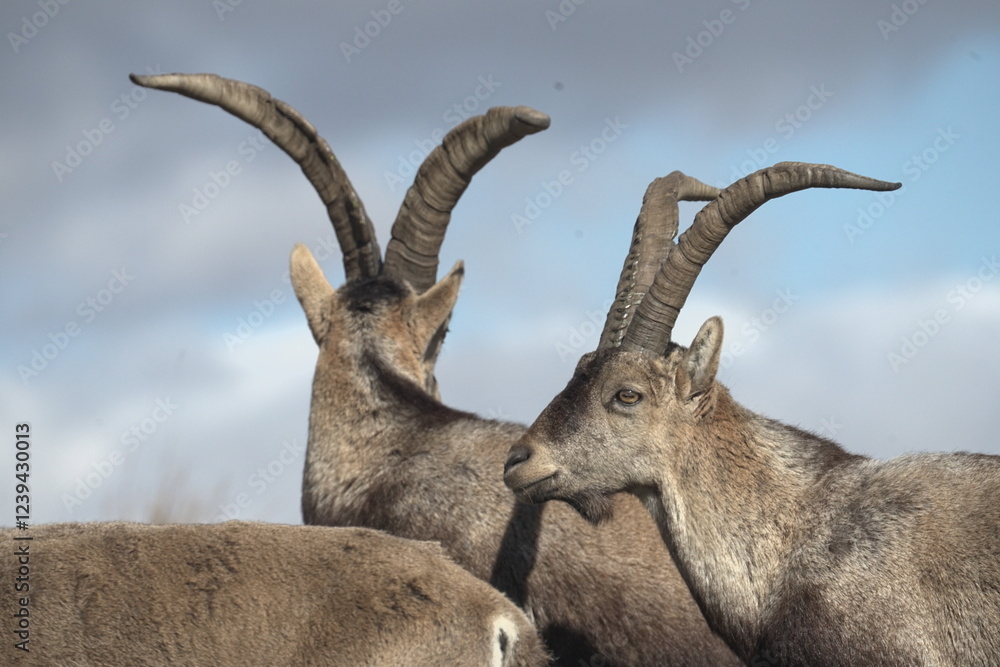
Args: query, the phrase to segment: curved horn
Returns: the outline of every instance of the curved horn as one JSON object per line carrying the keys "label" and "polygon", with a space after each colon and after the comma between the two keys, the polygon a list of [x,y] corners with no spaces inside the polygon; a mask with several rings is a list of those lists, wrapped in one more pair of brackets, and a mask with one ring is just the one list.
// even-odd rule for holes
{"label": "curved horn", "polygon": [[200,101],[216,105],[259,129],[298,164],[323,201],[341,247],[347,279],[377,276],[381,266],[381,256],[374,230],[361,201],[329,146],[312,125],[287,103],[274,98],[265,90],[253,85],[211,74],[172,74],[145,76],[131,74],[130,79],[139,86],[175,92]]}
{"label": "curved horn", "polygon": [[719,189],[701,182],[677,170],[664,177],[655,179],[648,187],[644,195],[641,209],[635,224],[629,252],[625,260],[617,288],[615,301],[609,310],[598,348],[616,347],[620,345],[637,306],[642,300],[654,279],[661,263],[666,256],[678,232],[678,201],[710,201],[720,193]]}
{"label": "curved horn", "polygon": [[549,117],[541,112],[524,106],[491,108],[484,114],[470,119],[453,128],[427,157],[417,172],[414,183],[407,192],[391,232],[392,237],[387,246],[384,272],[409,282],[416,292],[423,293],[436,282],[438,255],[452,210],[476,173],[503,149],[527,135],[546,129],[550,123]]}
{"label": "curved horn", "polygon": [[697,214],[690,228],[683,233],[675,246],[670,249],[645,297],[639,305],[622,342],[622,348],[646,351],[659,356],[666,352],[675,320],[702,267],[732,228],[769,200],[807,188],[850,188],[880,191],[895,190],[902,185],[869,178],[826,165],[804,163],[784,162],[755,172],[727,187]]}

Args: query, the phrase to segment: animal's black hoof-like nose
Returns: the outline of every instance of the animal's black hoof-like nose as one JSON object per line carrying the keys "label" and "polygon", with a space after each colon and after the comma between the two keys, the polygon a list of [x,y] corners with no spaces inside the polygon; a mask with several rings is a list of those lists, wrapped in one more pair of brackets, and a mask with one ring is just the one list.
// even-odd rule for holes
{"label": "animal's black hoof-like nose", "polygon": [[504,467],[504,473],[505,475],[512,469],[530,458],[531,454],[530,450],[526,446],[520,445],[514,445],[511,449]]}

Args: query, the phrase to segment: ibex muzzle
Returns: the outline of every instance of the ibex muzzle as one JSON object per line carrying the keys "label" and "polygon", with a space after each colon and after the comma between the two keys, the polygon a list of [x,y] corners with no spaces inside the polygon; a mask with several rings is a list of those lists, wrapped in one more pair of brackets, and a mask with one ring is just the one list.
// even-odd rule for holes
{"label": "ibex muzzle", "polygon": [[[591,523],[600,523],[610,518],[611,507],[607,496],[620,491],[632,491],[641,497],[654,481],[645,471],[653,470],[666,454],[651,445],[657,441],[649,427],[673,423],[668,417],[685,402],[676,400],[674,388],[662,380],[667,376],[667,362],[641,353],[613,349],[583,355],[569,384],[547,407],[510,451],[504,470],[504,481],[522,501],[535,503],[558,499],[566,501]],[[643,447],[642,441],[648,441],[651,446]]]}

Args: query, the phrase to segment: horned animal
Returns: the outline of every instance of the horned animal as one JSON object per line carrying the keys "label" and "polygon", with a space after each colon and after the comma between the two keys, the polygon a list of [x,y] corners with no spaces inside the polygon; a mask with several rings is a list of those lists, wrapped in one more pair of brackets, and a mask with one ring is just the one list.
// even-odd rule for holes
{"label": "horned animal", "polygon": [[[435,286],[440,245],[452,211],[474,174],[506,147],[549,126],[549,116],[528,107],[496,107],[453,128],[425,158],[405,196],[392,230],[384,265],[373,225],[360,199],[330,147],[309,122],[288,104],[271,96],[265,89],[212,74],[129,75],[136,85],[173,92],[217,106],[256,127],[298,164],[325,206],[342,251],[347,282],[362,282],[380,277],[399,285],[408,284],[417,296]],[[421,382],[427,382],[435,396],[439,394],[433,372],[465,267],[459,261],[439,283],[430,301],[448,309],[441,326],[430,332],[420,331],[431,338],[421,361]]]}
{"label": "horned animal", "polygon": [[572,378],[510,450],[504,481],[526,502],[565,500],[593,522],[607,519],[615,509],[606,496],[625,490],[640,498],[654,519],[675,563],[712,627],[751,665],[1000,665],[1000,457],[968,453],[910,454],[883,462],[847,452],[834,442],[754,413],[739,405],[717,378],[723,335],[721,318],[708,319],[687,349],[671,341],[672,327],[700,269],[732,228],[767,200],[809,187],[846,187],[885,191],[899,187],[822,165],[781,163],[736,182],[705,206],[675,245],[678,195],[703,186],[678,171],[650,187],[667,194],[660,212],[635,229],[633,244],[597,350],[582,356]]}
{"label": "horned animal", "polygon": [[[291,259],[292,282],[320,351],[314,378],[302,499],[303,518],[307,524],[366,526],[409,538],[438,541],[457,563],[503,592],[531,615],[559,665],[737,665],[739,661],[709,628],[675,568],[662,567],[668,555],[650,518],[639,502],[625,494],[615,499],[617,518],[599,531],[564,506],[540,507],[517,503],[501,479],[505,455],[525,426],[486,419],[442,405],[433,370],[462,276],[456,268],[435,284],[438,256],[451,209],[472,175],[499,147],[548,124],[546,116],[519,106],[516,110],[494,109],[453,129],[422,165],[404,201],[382,266],[374,232],[344,172],[338,167],[320,189],[333,212],[349,203],[354,214],[337,223],[348,281],[335,291],[306,247],[296,246]],[[251,86],[236,91],[234,82],[214,85],[198,98],[215,103],[260,127],[277,126],[273,114],[299,118],[290,108]],[[312,128],[302,119],[269,136],[280,146],[310,146],[310,150],[288,150],[304,168],[334,157]],[[421,211],[433,222],[406,235],[406,215]],[[421,271],[399,273],[397,267],[411,256]],[[190,95],[190,87],[175,78],[169,88]],[[354,265],[359,254],[368,258],[362,268]]]}
{"label": "horned animal", "polygon": [[549,662],[543,645],[527,616],[497,591],[450,561],[437,544],[403,539],[370,529],[291,526],[249,522],[159,526],[113,522],[88,524],[54,524],[32,527],[28,531],[4,530],[3,571],[8,582],[22,582],[24,587],[1,597],[0,608],[6,625],[14,624],[14,632],[5,632],[4,665],[423,665],[540,666]]}

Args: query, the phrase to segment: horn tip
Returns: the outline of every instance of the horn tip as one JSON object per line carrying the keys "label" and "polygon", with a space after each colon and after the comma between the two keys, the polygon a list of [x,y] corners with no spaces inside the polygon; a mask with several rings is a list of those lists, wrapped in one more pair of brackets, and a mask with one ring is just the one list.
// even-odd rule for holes
{"label": "horn tip", "polygon": [[866,181],[864,188],[873,191],[893,191],[901,188],[902,184],[901,182],[889,182],[871,178],[863,177]]}
{"label": "horn tip", "polygon": [[535,132],[545,130],[550,126],[551,120],[547,114],[527,106],[519,106],[515,108],[514,117],[515,119],[528,126]]}
{"label": "horn tip", "polygon": [[[831,165],[796,162],[781,162],[774,165],[773,169],[795,172],[808,171],[815,169],[825,172],[832,173],[851,179],[853,183],[849,185],[845,184],[836,187],[850,187],[874,191],[891,191],[901,188],[902,182],[888,182],[847,171]],[[764,172],[769,170],[766,168],[759,171]]]}
{"label": "horn tip", "polygon": [[129,73],[130,80],[137,85],[154,89],[164,89],[168,87],[172,84],[176,85],[177,82],[182,80],[189,75],[172,74],[144,75]]}

